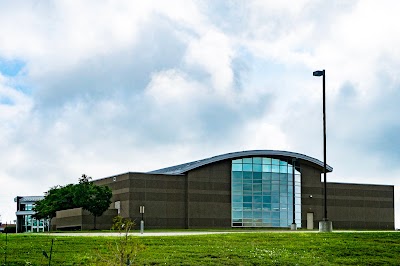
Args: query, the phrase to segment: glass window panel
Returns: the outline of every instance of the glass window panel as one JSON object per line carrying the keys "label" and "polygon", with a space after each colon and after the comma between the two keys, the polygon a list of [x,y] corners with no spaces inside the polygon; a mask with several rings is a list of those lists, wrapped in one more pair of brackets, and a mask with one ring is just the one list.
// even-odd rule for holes
{"label": "glass window panel", "polygon": [[274,211],[270,213],[272,214],[271,215],[272,219],[280,219],[280,212],[276,212]]}
{"label": "glass window panel", "polygon": [[242,221],[242,219],[233,219],[233,223],[241,223]]}
{"label": "glass window panel", "polygon": [[288,173],[292,173],[293,169],[292,165],[289,164],[288,167]]}
{"label": "glass window panel", "polygon": [[300,194],[301,193],[301,189],[300,186],[295,186],[295,194]]}
{"label": "glass window panel", "polygon": [[252,208],[252,203],[243,203],[243,209],[246,210],[251,210]]}
{"label": "glass window panel", "polygon": [[262,172],[272,172],[272,166],[270,165],[262,165]]}
{"label": "glass window panel", "polygon": [[260,179],[253,179],[253,183],[261,184],[262,182],[262,180]]}
{"label": "glass window panel", "polygon": [[279,165],[279,161],[281,160],[278,159],[272,159],[272,164],[275,165]]}
{"label": "glass window panel", "polygon": [[271,164],[271,158],[262,158],[262,163],[265,164]]}
{"label": "glass window panel", "polygon": [[261,192],[262,190],[262,184],[253,184],[253,191],[257,192]]}
{"label": "glass window panel", "polygon": [[283,204],[287,204],[287,197],[280,197],[280,203]]}
{"label": "glass window panel", "polygon": [[275,173],[279,173],[279,165],[272,165],[272,172]]}
{"label": "glass window panel", "polygon": [[271,196],[269,195],[265,196],[263,196],[263,202],[266,203],[270,203],[271,201]]}
{"label": "glass window panel", "polygon": [[254,157],[253,160],[253,164],[262,164],[262,159],[259,157]]}
{"label": "glass window panel", "polygon": [[241,180],[243,176],[243,172],[239,171],[234,171],[233,170],[232,175],[233,180]]}
{"label": "glass window panel", "polygon": [[241,195],[239,196],[243,195],[243,190],[239,190],[237,191],[232,191],[232,195]]}
{"label": "glass window panel", "polygon": [[260,164],[253,164],[253,172],[262,172],[262,165]]}
{"label": "glass window panel", "polygon": [[288,174],[286,173],[280,173],[279,175],[281,183],[282,182],[286,182],[287,183],[288,178]]}
{"label": "glass window panel", "polygon": [[244,211],[243,213],[243,217],[246,218],[252,218],[252,212],[250,211]]}
{"label": "glass window panel", "polygon": [[243,196],[243,202],[248,202],[246,203],[251,202],[252,202],[252,196]]}
{"label": "glass window panel", "polygon": [[247,172],[243,172],[243,179],[251,180],[252,178],[252,172],[250,171],[245,171]]}
{"label": "glass window panel", "polygon": [[235,191],[241,191],[243,187],[241,183],[232,183],[232,190]]}
{"label": "glass window panel", "polygon": [[293,186],[289,184],[288,187],[288,192],[289,194],[293,194]]}
{"label": "glass window panel", "polygon": [[271,211],[271,204],[269,203],[263,203],[263,211]]}
{"label": "glass window panel", "polygon": [[288,171],[287,170],[287,166],[281,166],[279,167],[280,171],[279,169],[280,173],[287,173]]}
{"label": "glass window panel", "polygon": [[253,175],[253,179],[260,179],[261,181],[262,177],[262,173],[258,172],[254,172]]}
{"label": "glass window panel", "polygon": [[234,195],[233,197],[232,195],[232,201],[235,202],[242,202],[243,197],[242,196],[238,196]]}
{"label": "glass window panel", "polygon": [[242,163],[242,159],[234,159],[236,160],[232,160],[233,165],[234,164],[236,164],[240,163],[241,164]]}
{"label": "glass window panel", "polygon": [[253,212],[253,218],[262,218],[262,212],[258,211],[254,211],[256,212]]}
{"label": "glass window panel", "polygon": [[300,182],[301,181],[300,176],[301,175],[297,174],[295,176],[295,180],[296,182]]}
{"label": "glass window panel", "polygon": [[253,162],[252,163],[252,158],[243,158],[243,163],[247,163],[252,164]]}
{"label": "glass window panel", "polygon": [[253,211],[256,210],[257,210],[261,211],[262,209],[262,203],[253,203]]}
{"label": "glass window panel", "polygon": [[272,176],[272,180],[277,181],[280,179],[280,178],[279,174],[275,173],[273,173]]}
{"label": "glass window panel", "polygon": [[285,219],[282,220],[281,218],[280,223],[280,227],[288,227],[289,225],[288,221]]}
{"label": "glass window panel", "polygon": [[245,164],[244,162],[243,167],[243,171],[250,171],[251,173],[252,169],[252,164]]}
{"label": "glass window panel", "polygon": [[288,210],[291,211],[293,205],[293,201],[291,196],[289,196],[288,199]]}
{"label": "glass window panel", "polygon": [[288,182],[293,182],[293,175],[289,173],[288,176]]}
{"label": "glass window panel", "polygon": [[272,203],[271,205],[271,209],[274,210],[278,211],[279,209],[279,203]]}
{"label": "glass window panel", "polygon": [[263,192],[270,192],[271,190],[271,184],[269,183],[263,183],[262,186]]}
{"label": "glass window panel", "polygon": [[243,208],[242,203],[232,203],[232,206],[233,210],[238,211],[238,210],[242,210]]}
{"label": "glass window panel", "polygon": [[271,212],[270,211],[266,211],[264,212],[263,213],[263,217],[268,219],[269,218],[270,220],[271,216]]}
{"label": "glass window panel", "polygon": [[237,211],[233,211],[232,214],[232,218],[234,219],[238,219],[242,218],[242,212],[240,211],[241,212]]}
{"label": "glass window panel", "polygon": [[262,196],[253,196],[253,202],[256,203],[262,203]]}
{"label": "glass window panel", "polygon": [[287,193],[288,192],[288,188],[286,184],[283,184],[283,186],[281,182],[280,189],[280,193]]}
{"label": "glass window panel", "polygon": [[242,164],[232,164],[232,171],[242,171]]}
{"label": "glass window panel", "polygon": [[271,180],[272,176],[272,174],[270,173],[262,173],[262,179],[265,180]]}
{"label": "glass window panel", "polygon": [[295,204],[298,205],[302,204],[301,203],[301,198],[297,198],[296,196],[295,200]]}
{"label": "glass window panel", "polygon": [[271,202],[274,203],[279,203],[279,195],[273,194],[271,198]]}
{"label": "glass window panel", "polygon": [[243,193],[241,194],[246,195],[252,195],[252,190],[243,190]]}
{"label": "glass window panel", "polygon": [[280,165],[283,166],[287,166],[288,164],[286,161],[280,160]]}
{"label": "glass window panel", "polygon": [[250,190],[251,192],[252,188],[252,184],[248,184],[244,183],[243,186],[243,190]]}
{"label": "glass window panel", "polygon": [[271,187],[271,191],[274,192],[279,192],[279,185],[277,184],[272,184]]}

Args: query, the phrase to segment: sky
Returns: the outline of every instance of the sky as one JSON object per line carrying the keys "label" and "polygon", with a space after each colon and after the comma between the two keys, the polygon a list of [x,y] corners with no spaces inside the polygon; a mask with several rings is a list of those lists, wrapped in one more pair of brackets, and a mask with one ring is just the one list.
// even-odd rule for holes
{"label": "sky", "polygon": [[349,0],[325,1],[321,0],[275,1],[256,0],[236,1],[203,0],[135,1],[64,0],[52,1],[14,1],[0,0],[0,215],[3,223],[15,220],[14,196],[41,195],[52,186],[76,183],[83,173],[96,179],[127,172],[144,172],[231,152],[257,149],[294,151],[323,161],[322,99],[322,78],[311,75],[314,70],[326,69],[327,162],[335,170],[327,175],[330,182],[384,184],[395,185],[396,228],[400,228],[400,118],[400,52],[399,1]]}

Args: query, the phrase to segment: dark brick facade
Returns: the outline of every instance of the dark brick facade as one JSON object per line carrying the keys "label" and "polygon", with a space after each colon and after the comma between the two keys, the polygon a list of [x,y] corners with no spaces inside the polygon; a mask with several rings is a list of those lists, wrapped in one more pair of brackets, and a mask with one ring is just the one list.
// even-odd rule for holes
{"label": "dark brick facade", "polygon": [[[189,171],[181,175],[154,174],[142,173],[128,173],[94,181],[99,185],[108,185],[113,191],[112,202],[120,201],[120,215],[134,220],[138,225],[140,221],[139,205],[145,206],[145,220],[146,228],[231,228],[231,160],[222,160]],[[394,229],[394,186],[333,183],[327,183],[328,196],[328,218],[333,222],[334,229]],[[302,177],[302,212],[301,216],[303,229],[307,226],[307,213],[313,213],[314,221],[314,228],[318,228],[318,223],[323,217],[323,183],[321,183],[321,175],[322,169],[306,161],[300,161]]]}

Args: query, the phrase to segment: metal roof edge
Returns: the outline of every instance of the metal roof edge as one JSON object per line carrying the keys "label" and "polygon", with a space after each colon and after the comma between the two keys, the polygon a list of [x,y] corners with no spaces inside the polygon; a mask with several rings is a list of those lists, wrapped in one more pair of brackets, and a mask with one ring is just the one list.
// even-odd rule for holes
{"label": "metal roof edge", "polygon": [[[251,156],[283,156],[295,158],[304,160],[324,168],[324,163],[315,158],[302,154],[294,152],[285,151],[277,150],[249,150],[247,151],[233,152],[215,156],[208,158],[187,163],[169,167],[155,170],[148,173],[171,174],[181,174],[199,167],[209,164],[228,159]],[[333,169],[332,166],[327,165],[327,171],[332,173]]]}

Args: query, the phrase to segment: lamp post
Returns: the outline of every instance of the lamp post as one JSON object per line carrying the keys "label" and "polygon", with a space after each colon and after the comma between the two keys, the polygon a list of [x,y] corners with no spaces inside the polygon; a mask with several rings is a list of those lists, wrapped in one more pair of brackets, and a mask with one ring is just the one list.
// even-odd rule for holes
{"label": "lamp post", "polygon": [[292,219],[291,230],[297,230],[297,226],[295,220],[295,168],[296,160],[294,157],[292,160],[292,215],[293,215]]}
{"label": "lamp post", "polygon": [[325,76],[326,78],[325,70],[319,70],[313,72],[313,76],[322,76],[323,78],[323,141],[324,163],[324,215],[323,220],[319,222],[319,231],[322,232],[331,232],[332,230],[332,222],[328,220],[327,213],[327,201],[326,180],[326,171],[327,173],[326,166],[326,120],[325,105],[326,107],[325,100]]}

